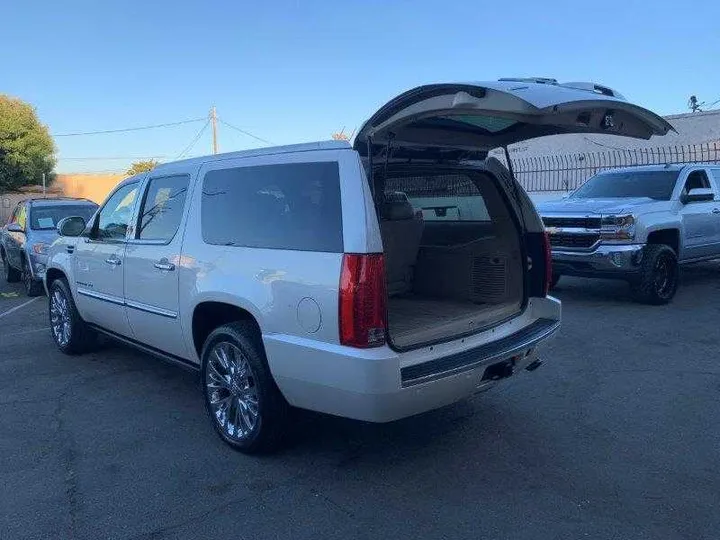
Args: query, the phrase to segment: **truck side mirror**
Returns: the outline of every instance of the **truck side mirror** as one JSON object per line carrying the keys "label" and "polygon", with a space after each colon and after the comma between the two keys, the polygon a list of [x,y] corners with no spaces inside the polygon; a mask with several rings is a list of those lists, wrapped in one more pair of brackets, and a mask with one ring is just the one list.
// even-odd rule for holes
{"label": "truck side mirror", "polygon": [[713,201],[715,197],[713,190],[709,188],[695,188],[690,190],[686,193],[681,196],[681,202],[684,204],[695,202]]}

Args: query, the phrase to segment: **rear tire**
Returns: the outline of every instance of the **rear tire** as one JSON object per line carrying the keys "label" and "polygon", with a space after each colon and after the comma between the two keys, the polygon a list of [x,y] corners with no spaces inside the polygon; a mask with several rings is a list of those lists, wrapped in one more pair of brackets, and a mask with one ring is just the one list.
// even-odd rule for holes
{"label": "rear tire", "polygon": [[634,298],[639,302],[654,305],[663,305],[669,303],[676,294],[679,284],[679,267],[677,257],[672,248],[663,244],[652,244],[645,247],[642,257],[639,280],[632,284]]}
{"label": "rear tire", "polygon": [[279,448],[284,438],[289,410],[289,406],[277,386],[270,371],[260,337],[255,326],[247,322],[235,322],[218,327],[206,339],[201,356],[201,379],[206,409],[216,431],[225,442],[233,448],[247,454],[271,452]]}
{"label": "rear tire", "polygon": [[20,281],[20,273],[15,269],[11,267],[4,250],[0,251],[4,268],[5,279],[7,283],[12,283]]}
{"label": "rear tire", "polygon": [[97,335],[80,316],[66,280],[61,278],[53,281],[49,286],[48,302],[51,333],[56,344],[61,352],[70,355],[81,354],[90,350],[95,344]]}

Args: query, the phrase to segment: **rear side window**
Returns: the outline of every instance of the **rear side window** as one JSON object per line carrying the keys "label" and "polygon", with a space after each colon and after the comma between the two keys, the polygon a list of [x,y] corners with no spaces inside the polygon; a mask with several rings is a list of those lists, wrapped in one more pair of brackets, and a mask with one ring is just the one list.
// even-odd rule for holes
{"label": "rear side window", "polygon": [[183,212],[189,181],[189,176],[185,175],[151,178],[144,198],[139,225],[138,238],[146,240],[153,240],[170,241],[175,235],[178,229]]}
{"label": "rear side window", "polygon": [[341,206],[338,163],[333,162],[320,162],[232,168],[207,172],[204,178],[201,211],[202,237],[208,244],[339,253],[343,251]]}
{"label": "rear side window", "polygon": [[711,169],[711,173],[714,178],[716,185],[720,186],[720,169],[716,169]]}
{"label": "rear side window", "polygon": [[463,174],[448,174],[444,175],[388,178],[385,183],[385,192],[386,200],[406,196],[416,211],[421,211],[424,221],[491,221],[483,195],[470,177]]}

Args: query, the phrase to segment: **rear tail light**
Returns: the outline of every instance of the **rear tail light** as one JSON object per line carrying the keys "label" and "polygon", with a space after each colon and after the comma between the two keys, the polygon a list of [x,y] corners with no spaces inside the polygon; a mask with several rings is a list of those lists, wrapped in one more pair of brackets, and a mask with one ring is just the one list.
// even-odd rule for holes
{"label": "rear tail light", "polygon": [[387,296],[386,292],[384,259],[382,254],[344,254],[340,282],[339,305],[340,344],[348,346],[366,348],[381,346],[385,343],[386,323],[386,306]]}
{"label": "rear tail light", "polygon": [[547,296],[550,290],[552,283],[552,263],[551,246],[549,236],[546,231],[543,236],[545,261],[545,271],[544,292],[544,296]]}

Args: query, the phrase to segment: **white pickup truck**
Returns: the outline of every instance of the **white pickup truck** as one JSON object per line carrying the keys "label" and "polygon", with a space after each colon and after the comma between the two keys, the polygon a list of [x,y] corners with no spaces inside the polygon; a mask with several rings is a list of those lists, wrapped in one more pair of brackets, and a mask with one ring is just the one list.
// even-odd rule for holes
{"label": "white pickup truck", "polygon": [[637,300],[652,304],[665,304],[673,298],[679,285],[679,265],[704,261],[720,257],[720,164],[667,164],[609,170],[599,173],[562,200],[539,204],[538,208],[550,237],[554,275],[553,285],[564,275],[623,279],[629,281]]}

